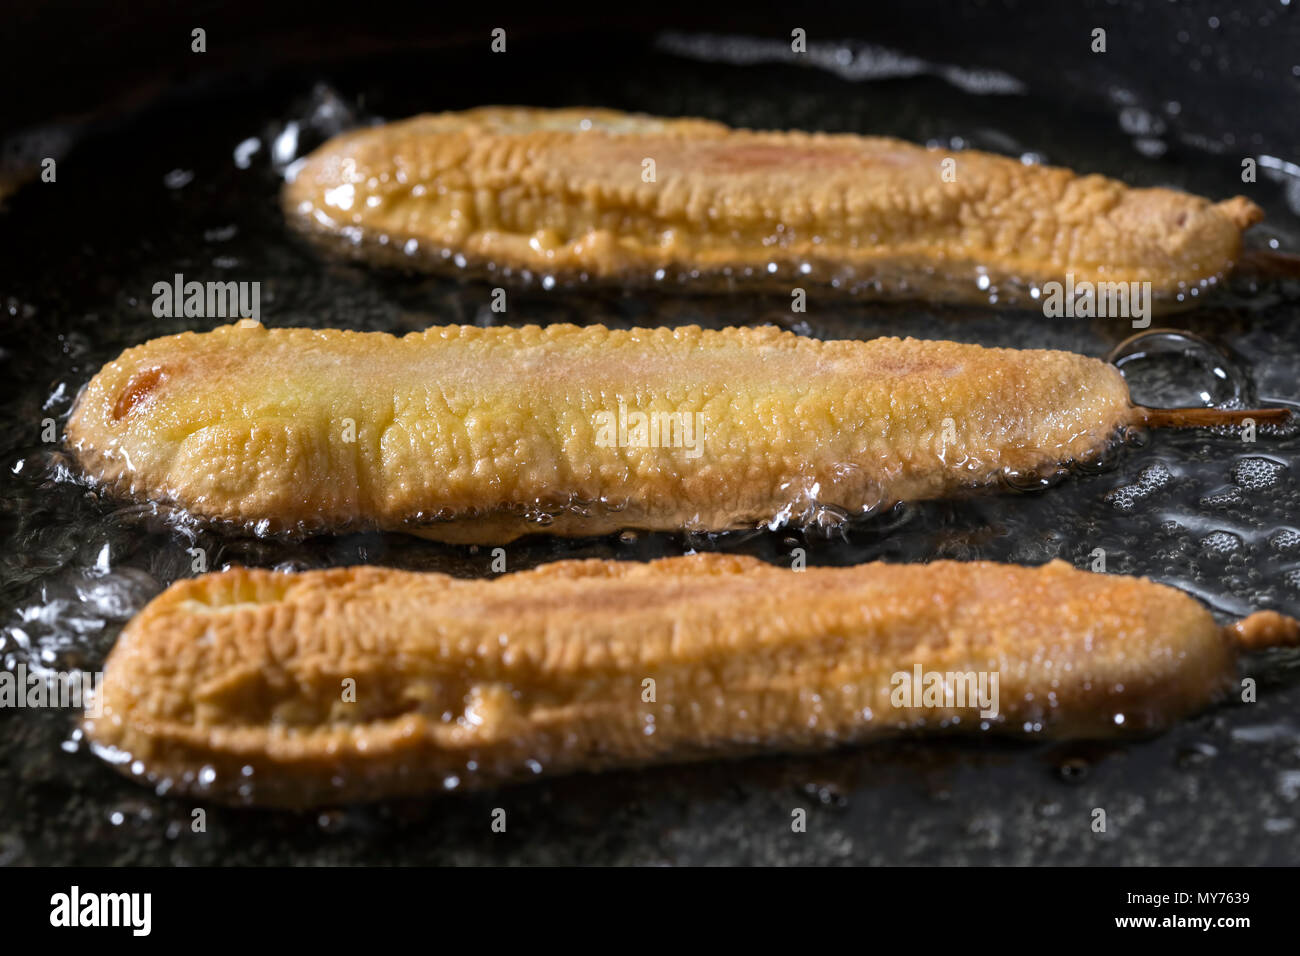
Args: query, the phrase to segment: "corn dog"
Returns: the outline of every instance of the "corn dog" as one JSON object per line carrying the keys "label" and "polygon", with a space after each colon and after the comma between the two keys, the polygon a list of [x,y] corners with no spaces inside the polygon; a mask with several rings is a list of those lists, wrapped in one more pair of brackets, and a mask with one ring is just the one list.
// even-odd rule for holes
{"label": "corn dog", "polygon": [[[85,723],[90,738],[117,766],[176,791],[275,806],[303,806],[508,782],[521,777],[775,750],[830,747],[909,732],[995,732],[1057,738],[1091,738],[1154,732],[1215,702],[1235,682],[1237,651],[1297,642],[1297,623],[1268,611],[1225,630],[1190,596],[1143,579],[1080,572],[1058,560],[1036,569],[980,562],[785,570],[743,556],[699,555],[639,564],[597,560],[561,562],[484,581],[366,567],[288,574],[238,569],[176,582],[129,623],[106,663],[99,717]],[[945,675],[952,696],[940,690],[933,674]]]}
{"label": "corn dog", "polygon": [[263,532],[386,528],[461,543],[502,543],[524,534],[597,535],[625,529],[717,531],[823,520],[829,507],[855,516],[898,501],[932,498],[1098,456],[1128,425],[1270,420],[1276,413],[1148,410],[1131,406],[1124,380],[1112,365],[1069,353],[911,340],[819,341],[770,328],[609,330],[601,326],[436,327],[400,338],[385,334],[236,325],[152,340],[105,366],[84,390],[67,428],[68,442],[87,474],[121,495],[178,505],[196,516]]}
{"label": "corn dog", "polygon": [[1164,188],[1130,188],[1114,180],[977,152],[934,150],[883,137],[741,130],[698,119],[667,119],[595,109],[489,108],[419,117],[340,135],[310,155],[283,192],[287,219],[303,232],[371,261],[420,269],[560,280],[589,279],[634,283],[678,278],[701,290],[734,285],[829,286],[870,295],[987,303],[994,287],[1001,302],[1035,305],[1031,292],[1050,282],[1150,282],[1153,307],[1174,307],[1229,273],[1240,253],[1242,231],[1262,218],[1260,209],[1241,196],[1218,203]]}

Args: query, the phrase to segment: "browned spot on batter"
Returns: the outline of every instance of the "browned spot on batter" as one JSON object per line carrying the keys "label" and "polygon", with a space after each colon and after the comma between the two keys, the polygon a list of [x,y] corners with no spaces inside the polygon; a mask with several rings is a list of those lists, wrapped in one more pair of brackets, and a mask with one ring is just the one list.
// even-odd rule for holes
{"label": "browned spot on batter", "polygon": [[689,150],[692,165],[701,170],[712,169],[725,172],[740,172],[774,169],[842,168],[869,163],[899,164],[899,158],[855,149],[789,145],[776,143],[728,144],[701,144]]}
{"label": "browned spot on batter", "polygon": [[804,143],[758,142],[735,143],[706,141],[692,142],[651,140],[631,143],[612,141],[603,145],[602,157],[617,163],[625,161],[639,163],[644,156],[656,156],[661,170],[672,168],[690,170],[692,174],[822,170],[850,169],[871,166],[905,166],[915,162],[915,157],[901,151],[868,150],[852,145]]}
{"label": "browned spot on batter", "polygon": [[150,397],[152,392],[163,381],[164,371],[161,365],[136,372],[121,393],[113,409],[113,420],[119,420],[131,412]]}
{"label": "browned spot on batter", "polygon": [[928,356],[898,356],[883,356],[873,359],[872,364],[873,369],[886,377],[900,377],[912,375],[940,375],[947,377],[958,374],[959,368],[949,362],[941,362]]}

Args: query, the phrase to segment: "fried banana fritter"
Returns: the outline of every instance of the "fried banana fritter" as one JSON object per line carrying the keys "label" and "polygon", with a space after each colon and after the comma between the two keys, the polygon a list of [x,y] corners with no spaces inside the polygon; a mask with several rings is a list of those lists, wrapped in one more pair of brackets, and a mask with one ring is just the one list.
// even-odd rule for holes
{"label": "fried banana fritter", "polygon": [[119,768],[152,783],[238,802],[300,806],[502,783],[535,775],[770,751],[831,747],[915,731],[949,733],[990,731],[1035,737],[1088,738],[1153,732],[1214,702],[1234,684],[1238,649],[1297,642],[1296,622],[1266,613],[1224,630],[1191,596],[1144,579],[1081,572],[1058,560],[1037,569],[980,562],[787,570],[739,556],[698,555],[651,562],[569,561],[482,581],[367,567],[288,574],[238,569],[176,582],[129,623],[106,664],[99,717],[87,721],[88,735]]}
{"label": "fried banana fritter", "polygon": [[404,336],[331,330],[271,329],[250,323],[162,338],[128,350],[94,377],[81,396],[67,429],[67,441],[88,474],[121,495],[180,506],[195,515],[265,532],[375,528],[410,531],[449,541],[497,543],[531,532],[590,536],[625,529],[714,531],[824,521],[829,513],[859,515],[894,503],[948,495],[962,488],[1040,474],[1103,454],[1120,429],[1143,420],[1116,368],[1078,354],[914,340],[820,341],[771,328],[609,330],[603,327],[438,327]]}
{"label": "fried banana fritter", "polygon": [[1263,217],[1258,207],[1241,196],[1218,203],[1166,188],[1131,188],[1115,180],[973,151],[929,149],[886,137],[742,130],[698,119],[667,119],[595,109],[489,108],[424,116],[341,134],[310,155],[284,190],[283,203],[291,224],[348,252],[382,264],[520,278],[591,279],[631,283],[681,279],[700,289],[740,285],[829,285],[870,295],[988,303],[991,288],[1002,301],[1037,306],[1029,293],[1050,282],[1149,282],[1155,307],[1176,307],[1229,272],[1240,254],[1242,231]]}

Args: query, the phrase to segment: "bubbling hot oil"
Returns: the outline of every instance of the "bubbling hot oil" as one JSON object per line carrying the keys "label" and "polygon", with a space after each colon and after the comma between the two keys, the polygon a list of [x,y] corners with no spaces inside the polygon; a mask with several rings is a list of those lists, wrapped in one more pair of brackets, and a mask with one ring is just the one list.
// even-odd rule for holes
{"label": "bubbling hot oil", "polygon": [[[39,206],[21,193],[12,200],[7,232],[41,251],[14,250],[4,307],[20,364],[1,406],[0,654],[6,667],[30,658],[61,669],[100,666],[125,619],[168,583],[206,569],[238,564],[293,570],[371,562],[469,577],[494,575],[491,550],[355,529],[335,536],[258,535],[204,526],[169,508],[116,503],[77,481],[65,458],[38,437],[43,418],[63,425],[76,389],[127,346],[211,322],[152,318],[147,290],[179,270],[213,280],[241,270],[265,281],[267,324],[410,331],[441,322],[600,322],[612,327],[696,323],[711,328],[770,320],[818,338],[862,338],[898,334],[1103,355],[1132,332],[1124,322],[1042,319],[1040,308],[1007,312],[1005,290],[967,275],[991,307],[957,310],[921,303],[904,307],[811,295],[806,313],[791,314],[787,273],[770,296],[746,291],[762,275],[714,277],[730,294],[705,298],[684,294],[701,275],[665,273],[634,294],[534,275],[503,316],[489,310],[493,273],[477,284],[335,267],[285,236],[276,199],[285,166],[354,123],[473,104],[430,100],[429,63],[424,57],[404,74],[390,61],[344,83],[346,92],[292,80],[289,90],[260,88],[223,105],[206,104],[196,144],[176,146],[177,115],[154,114],[89,144],[87,158],[103,165],[100,177],[65,177]],[[1144,574],[1185,587],[1225,614],[1264,605],[1300,614],[1300,500],[1294,470],[1300,444],[1292,433],[1247,445],[1221,434],[1161,432],[1141,435],[1143,454],[1125,453],[1122,441],[1044,494],[992,494],[888,507],[844,522],[828,537],[797,524],[722,533],[631,533],[592,540],[531,536],[505,548],[509,571],[576,556],[643,560],[694,549],[733,550],[788,565],[801,549],[811,565],[971,558],[1036,563],[1058,556],[1083,568],[1100,548],[1111,572]],[[1044,833],[1045,806],[1066,799],[1044,785],[1040,762],[1058,768],[1075,793],[1168,813],[1194,781],[1202,798],[1258,809],[1260,831],[1285,844],[1300,704],[1289,684],[1276,680],[1257,708],[1230,708],[1126,753],[1122,774],[1108,773],[1107,749],[888,745],[863,752],[624,776],[596,789],[587,781],[542,785],[534,809],[600,805],[600,790],[636,806],[658,806],[683,786],[704,809],[666,829],[656,815],[618,816],[620,843],[661,842],[668,856],[696,859],[739,792],[839,792],[859,839],[853,854],[925,861],[986,852],[991,832]],[[1114,130],[1068,122],[1026,97],[975,97],[919,79],[876,88],[862,82],[831,93],[804,77],[755,67],[729,74],[664,56],[639,64],[637,83],[538,69],[538,102],[601,103],[655,113],[704,115],[760,127],[856,128],[922,142],[962,144],[1219,196],[1241,187],[1215,178],[1222,162],[1191,148],[1158,165]],[[0,859],[85,861],[87,819],[109,821],[99,852],[206,863],[382,857],[386,862],[474,857],[473,822],[446,801],[411,828],[374,813],[333,815],[325,852],[245,818],[211,830],[204,842],[175,839],[192,828],[188,808],[149,799],[90,761],[49,760],[82,740],[70,714],[23,712],[0,737],[0,819],[18,819],[38,800],[45,811],[24,840],[0,834]],[[1177,325],[1228,349],[1266,404],[1295,400],[1299,313],[1289,286],[1232,279],[1207,309],[1178,314]],[[1271,248],[1300,249],[1300,236],[1286,233],[1285,182],[1261,182]],[[1180,388],[1220,399],[1223,380],[1195,364],[1178,371]],[[608,847],[606,830],[571,815],[560,828],[564,846],[581,846],[589,829]],[[484,75],[483,101],[510,102],[522,95]],[[1235,550],[1199,546],[1218,531],[1239,537]],[[1117,494],[1158,470],[1140,497]],[[890,277],[862,277],[868,292],[883,292]],[[1263,486],[1250,458],[1275,464]],[[168,187],[162,177],[172,167],[193,173]],[[763,81],[792,95],[753,96]],[[60,797],[69,778],[79,785],[75,801]],[[585,514],[610,503],[573,502]],[[175,258],[159,260],[159,235]],[[1067,845],[1066,862],[1087,849]],[[375,832],[402,835],[374,844]]]}

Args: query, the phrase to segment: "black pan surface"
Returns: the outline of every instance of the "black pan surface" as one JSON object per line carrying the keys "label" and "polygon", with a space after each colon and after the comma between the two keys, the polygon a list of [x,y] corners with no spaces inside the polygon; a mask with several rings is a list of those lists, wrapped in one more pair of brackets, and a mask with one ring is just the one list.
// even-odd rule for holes
{"label": "black pan surface", "polygon": [[[1003,153],[1222,198],[1242,191],[1268,210],[1251,243],[1300,250],[1300,178],[1283,170],[1242,184],[1239,157],[1269,155],[1270,143],[1243,145],[1184,131],[1180,105],[1114,86],[1067,110],[1017,74],[938,60],[903,69],[866,44],[828,44],[822,67],[772,60],[770,46],[669,32],[622,39],[615,50],[588,43],[519,49],[507,70],[493,68],[480,44],[424,53],[370,55],[188,82],[115,120],[70,126],[56,184],[30,183],[8,199],[0,237],[0,395],[0,657],[59,669],[98,669],[125,620],[170,581],[191,573],[191,547],[205,548],[210,563],[302,569],[363,562],[486,576],[489,554],[379,533],[299,541],[222,536],[144,507],[101,499],[77,481],[59,447],[40,440],[45,418],[63,424],[79,387],[126,346],[216,321],[154,318],[152,286],[172,278],[260,280],[265,324],[411,331],[434,323],[779,324],[811,336],[852,339],[894,334],[1105,355],[1135,331],[1121,320],[1056,319],[999,309],[865,304],[812,294],[807,314],[791,315],[787,296],[656,294],[605,289],[515,292],[506,317],[489,311],[490,285],[376,272],[326,260],[287,233],[276,200],[285,165],[344,127],[381,118],[491,103],[584,104],[719,119],[736,125],[869,132]],[[909,741],[814,756],[775,757],[537,782],[505,790],[295,814],[206,807],[206,832],[192,832],[194,801],[158,795],[115,774],[85,748],[69,711],[0,710],[0,864],[531,863],[1282,863],[1300,860],[1300,660],[1281,653],[1246,666],[1260,684],[1257,703],[1228,703],[1153,740],[1121,746]],[[908,506],[829,532],[759,532],[721,536],[629,535],[579,541],[526,540],[507,549],[513,570],[564,557],[646,558],[706,549],[740,550],[777,563],[802,546],[813,564],[982,558],[1036,564],[1058,556],[1083,568],[1102,547],[1110,572],[1146,574],[1199,596],[1225,621],[1257,607],[1300,614],[1300,435],[1265,436],[1251,446],[1227,434],[1152,433],[1097,472],[1071,475],[1049,489],[1010,489],[961,501]],[[1154,405],[1256,399],[1300,406],[1300,304],[1295,286],[1235,283],[1200,309],[1161,322],[1205,339],[1126,366],[1138,398]],[[808,810],[807,832],[791,832],[794,809]],[[1092,832],[1094,808],[1107,810],[1108,832]],[[493,809],[507,810],[507,832],[490,829]]]}

